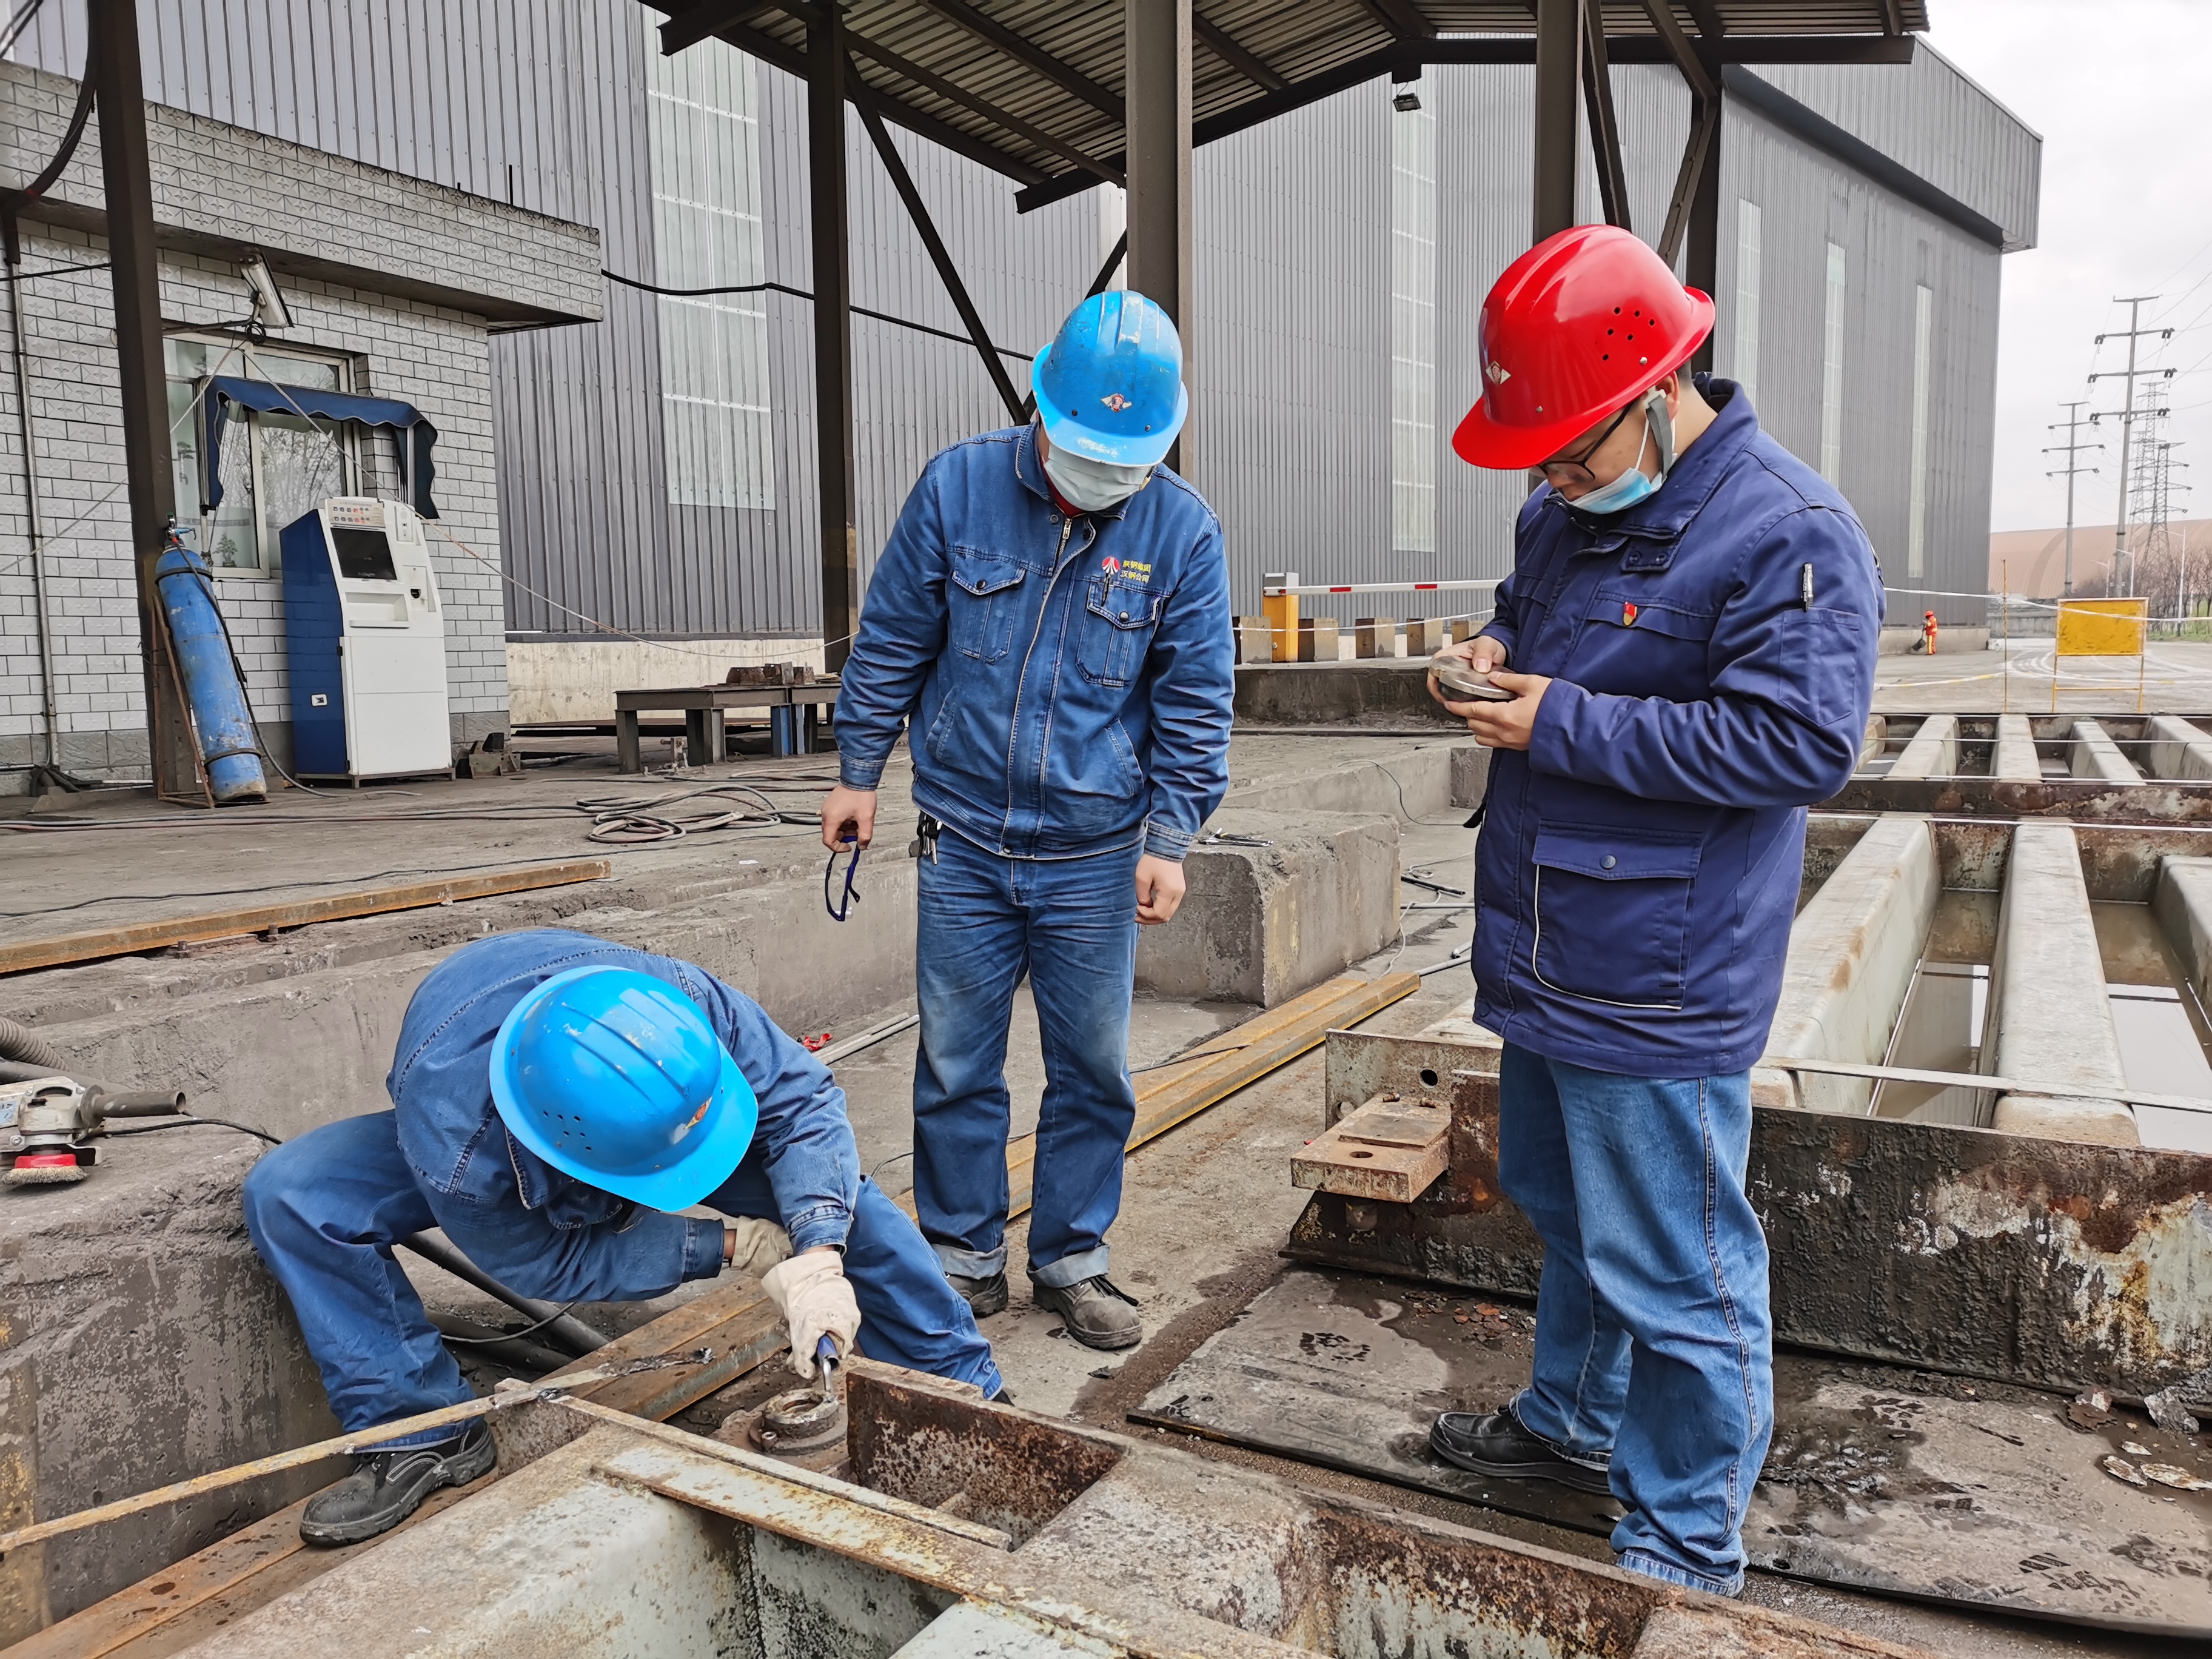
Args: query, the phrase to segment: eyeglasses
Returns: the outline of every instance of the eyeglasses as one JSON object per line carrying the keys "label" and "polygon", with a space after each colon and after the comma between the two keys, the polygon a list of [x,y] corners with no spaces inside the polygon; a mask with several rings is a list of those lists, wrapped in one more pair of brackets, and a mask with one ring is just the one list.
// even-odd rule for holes
{"label": "eyeglasses", "polygon": [[1556,488],[1572,486],[1586,488],[1595,487],[1598,482],[1585,465],[1591,456],[1606,443],[1627,417],[1639,405],[1632,402],[1622,409],[1594,441],[1576,459],[1543,462],[1538,468],[1547,482]]}
{"label": "eyeglasses", "polygon": [[825,866],[823,892],[825,908],[831,919],[842,922],[846,920],[859,900],[855,882],[858,863],[862,849],[855,840],[842,854],[849,859],[845,867],[842,893],[837,899],[832,896],[835,877],[841,851],[833,849]]}

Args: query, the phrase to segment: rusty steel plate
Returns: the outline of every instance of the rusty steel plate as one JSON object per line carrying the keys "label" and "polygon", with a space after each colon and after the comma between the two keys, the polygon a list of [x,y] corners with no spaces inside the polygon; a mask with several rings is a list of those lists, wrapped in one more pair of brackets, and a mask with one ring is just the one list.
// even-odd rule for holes
{"label": "rusty steel plate", "polygon": [[1921,779],[1856,778],[1814,810],[1832,812],[1905,812],[2008,818],[2045,817],[2116,823],[2212,823],[2212,784],[2158,780],[2124,785],[2102,780],[2064,778],[2014,781],[1964,776]]}
{"label": "rusty steel plate", "polygon": [[[2087,1432],[2063,1422],[2065,1397],[1787,1352],[1776,1357],[1776,1437],[1744,1526],[1753,1567],[1796,1578],[1985,1610],[2169,1636],[2212,1638],[2212,1492],[2124,1485],[2099,1466],[2137,1444],[2152,1462],[2212,1476],[2208,1436],[2181,1437],[2124,1413]],[[1590,1533],[1607,1534],[1621,1511],[1616,1502],[1546,1482],[1492,1479],[1462,1472],[1430,1454],[1426,1431],[1439,1411],[1497,1409],[1528,1380],[1534,1334],[1527,1310],[1348,1273],[1293,1267],[1154,1389],[1131,1416],[1136,1422],[1202,1435]]]}
{"label": "rusty steel plate", "polygon": [[[2041,1388],[2105,1387],[2139,1397],[2212,1365],[2212,1155],[2151,1148],[2104,1146],[1968,1127],[1755,1107],[1747,1188],[1768,1237],[1778,1339],[1811,1349]],[[1382,1206],[1373,1229],[1352,1229],[1341,1199],[1318,1193],[1293,1227],[1285,1252],[1296,1259],[1475,1290],[1533,1296],[1541,1264],[1540,1242],[1497,1185],[1495,1050],[1430,1041],[1338,1032],[1329,1038],[1328,1075],[1331,1104],[1391,1089],[1419,1090],[1441,1077],[1455,1101],[1448,1172],[1411,1206]]]}

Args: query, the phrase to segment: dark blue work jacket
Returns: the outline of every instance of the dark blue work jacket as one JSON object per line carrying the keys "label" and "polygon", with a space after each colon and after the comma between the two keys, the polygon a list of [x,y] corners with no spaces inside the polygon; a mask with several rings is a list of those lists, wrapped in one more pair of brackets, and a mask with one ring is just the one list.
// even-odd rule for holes
{"label": "dark blue work jacket", "polygon": [[1179,860],[1225,792],[1234,678],[1228,577],[1219,523],[1194,488],[1163,465],[1137,494],[1111,510],[1067,516],[1054,502],[1039,459],[1034,427],[988,432],[940,452],[922,472],[878,560],[839,694],[835,724],[844,784],[872,790],[909,714],[916,805],[984,848],[1013,858],[1074,858],[1143,842],[1145,852]]}
{"label": "dark blue work jacket", "polygon": [[1836,793],[1854,770],[1871,697],[1883,599],[1877,562],[1865,534],[1841,494],[1759,428],[1749,401],[1732,382],[1698,379],[1719,413],[1650,500],[1603,520],[1576,513],[1550,489],[1533,495],[1519,516],[1515,568],[1484,631],[1508,646],[1511,670],[1549,677],[1528,750],[1493,756],[1477,857],[1476,1018],[1506,1039],[1549,1057],[1611,1073],[1677,1079],[1740,1071],[1761,1054],[1777,1001],[1802,871],[1806,806]]}
{"label": "dark blue work jacket", "polygon": [[[842,1093],[822,1063],[772,1023],[754,1000],[693,963],[644,952],[570,930],[541,929],[493,936],[460,947],[427,975],[405,1011],[386,1087],[395,1107],[400,1152],[441,1225],[480,1267],[532,1295],[559,1300],[639,1300],[721,1271],[722,1222],[647,1210],[551,1167],[507,1133],[489,1086],[491,1045],[507,1015],[533,987],[568,969],[605,965],[643,972],[672,984],[698,1006],[753,1089],[759,1104],[758,1127],[738,1170],[704,1202],[733,1214],[772,1210],[798,1250],[846,1243],[861,1172]],[[765,1185],[771,1204],[717,1202]]]}

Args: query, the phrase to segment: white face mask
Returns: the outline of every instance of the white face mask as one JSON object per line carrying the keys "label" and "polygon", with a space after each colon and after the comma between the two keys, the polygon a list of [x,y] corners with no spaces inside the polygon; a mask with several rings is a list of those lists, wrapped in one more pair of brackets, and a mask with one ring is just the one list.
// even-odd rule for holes
{"label": "white face mask", "polygon": [[1043,467],[1064,502],[1081,512],[1097,512],[1111,508],[1133,495],[1146,485],[1153,469],[1148,465],[1127,465],[1105,463],[1079,456],[1056,447],[1049,447],[1043,456]]}

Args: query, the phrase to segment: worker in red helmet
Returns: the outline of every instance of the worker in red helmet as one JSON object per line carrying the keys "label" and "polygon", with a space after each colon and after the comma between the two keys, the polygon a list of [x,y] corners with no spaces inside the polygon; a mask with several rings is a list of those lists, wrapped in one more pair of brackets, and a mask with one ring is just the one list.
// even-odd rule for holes
{"label": "worker in red helmet", "polygon": [[1853,772],[1870,700],[1883,599],[1875,555],[1850,506],[1832,486],[1762,431],[1741,386],[1685,368],[1712,328],[1714,305],[1626,231],[1584,226],[1548,239],[1510,266],[1486,298],[1480,326],[1482,398],[1455,432],[1456,453],[1477,466],[1542,475],[1518,515],[1515,565],[1481,633],[1448,653],[1487,675],[1501,701],[1444,701],[1494,752],[1477,851],[1476,1019],[1501,1036],[1499,1179],[1545,1242],[1532,1382],[1493,1413],[1443,1413],[1431,1431],[1440,1456],[1488,1477],[1547,1479],[1615,1498],[1624,1510],[1611,1541],[1626,1569],[1727,1595],[1742,1585],[1741,1522],[1772,1431],[1771,1326],[1764,1234],[1744,1188],[1750,1130],[1748,1068],[1762,1052],[1777,1003],[1802,865],[1806,806],[1835,793]]}

